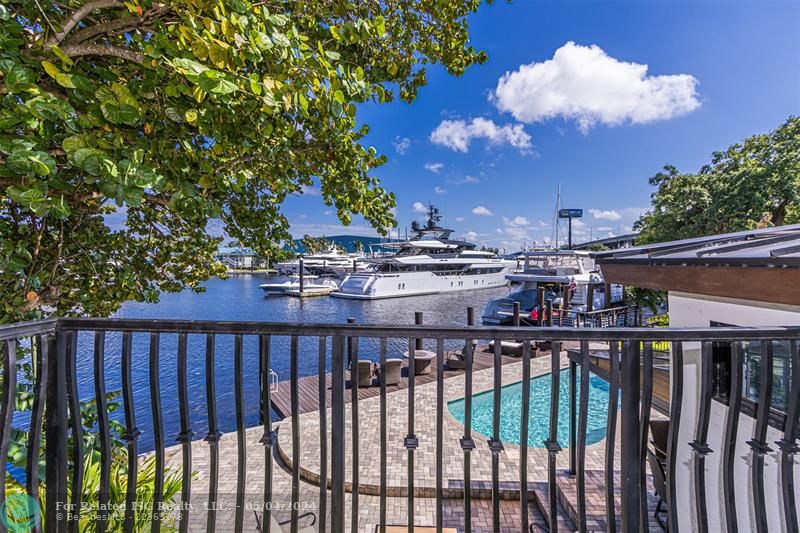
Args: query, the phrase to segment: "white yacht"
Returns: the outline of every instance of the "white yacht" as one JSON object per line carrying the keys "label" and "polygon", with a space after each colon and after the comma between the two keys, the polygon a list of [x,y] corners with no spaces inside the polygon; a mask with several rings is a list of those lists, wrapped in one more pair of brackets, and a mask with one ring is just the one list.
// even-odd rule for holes
{"label": "white yacht", "polygon": [[[361,261],[362,256],[358,254],[347,254],[340,251],[333,244],[329,249],[315,254],[303,255],[303,263],[305,271],[315,274],[322,275],[337,275],[342,276],[346,273],[359,268],[363,268]],[[300,259],[295,259],[291,261],[278,263],[276,267],[279,273],[293,275],[299,272]]]}
{"label": "white yacht", "polygon": [[[562,307],[572,312],[582,312],[588,309],[598,310],[605,308],[605,284],[601,273],[595,266],[594,261],[589,252],[566,250],[540,250],[523,253],[524,263],[522,272],[516,272],[506,277],[515,286],[506,297],[488,302],[483,313],[482,320],[484,324],[506,324],[512,321],[514,302],[520,303],[520,316],[524,318],[532,317],[539,304],[539,288],[545,288],[545,301],[550,300],[554,301],[554,307]],[[621,302],[623,298],[623,287],[612,283],[610,296],[612,304]],[[587,305],[591,294],[591,305]]]}
{"label": "white yacht", "polygon": [[417,234],[408,241],[394,245],[399,251],[392,256],[365,260],[368,265],[363,271],[352,272],[345,278],[338,291],[330,295],[335,297],[355,299],[375,299],[492,288],[507,285],[506,275],[512,272],[516,262],[502,259],[492,252],[476,250],[476,244],[449,238],[453,231],[439,226],[441,218],[437,209],[430,205],[427,224],[423,226],[414,221],[411,229]]}
{"label": "white yacht", "polygon": [[[291,291],[299,291],[300,287],[300,277],[298,274],[279,276],[272,279],[267,283],[258,286],[269,295],[276,295],[285,294]],[[304,290],[334,289],[338,287],[338,283],[335,279],[328,277],[321,277],[313,275],[304,275],[303,284]]]}

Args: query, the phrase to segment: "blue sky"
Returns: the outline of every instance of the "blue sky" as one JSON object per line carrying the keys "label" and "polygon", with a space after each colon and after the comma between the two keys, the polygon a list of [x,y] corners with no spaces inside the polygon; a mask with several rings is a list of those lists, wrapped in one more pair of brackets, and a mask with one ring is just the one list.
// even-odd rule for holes
{"label": "blue sky", "polygon": [[[772,129],[800,110],[800,2],[667,1],[557,2],[520,1],[487,5],[471,18],[472,44],[488,52],[489,60],[456,79],[437,67],[429,71],[428,83],[414,104],[365,105],[359,110],[359,119],[372,127],[366,141],[389,156],[389,163],[375,171],[385,187],[397,193],[397,218],[402,231],[417,216],[413,204],[435,202],[458,235],[511,250],[549,238],[557,188],[561,184],[563,207],[583,208],[586,213],[576,229],[576,241],[626,231],[649,202],[651,190],[646,180],[668,162],[685,171],[694,171],[709,160],[710,154],[750,135]],[[334,212],[325,207],[320,197],[312,194],[290,199],[284,208],[296,234],[375,234],[358,216],[349,229],[340,227]]]}

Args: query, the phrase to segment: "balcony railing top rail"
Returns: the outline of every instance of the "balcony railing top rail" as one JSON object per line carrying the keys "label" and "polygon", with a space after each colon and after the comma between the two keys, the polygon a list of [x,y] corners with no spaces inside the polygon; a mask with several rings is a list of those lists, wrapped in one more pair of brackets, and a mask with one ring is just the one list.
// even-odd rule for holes
{"label": "balcony railing top rail", "polygon": [[[522,342],[522,391],[519,476],[520,522],[527,529],[529,499],[527,469],[528,415],[549,419],[547,455],[550,531],[557,531],[556,458],[561,451],[558,438],[559,401],[570,403],[570,461],[577,489],[577,528],[586,530],[586,451],[589,372],[576,372],[577,364],[587,371],[591,367],[590,342],[608,343],[609,384],[604,476],[609,531],[615,531],[617,515],[624,531],[640,531],[648,528],[647,468],[650,413],[653,399],[654,342],[671,343],[670,423],[664,471],[669,531],[679,531],[677,500],[676,472],[686,466],[677,459],[680,452],[693,458],[693,517],[702,530],[709,529],[709,509],[724,508],[729,530],[736,530],[737,502],[733,462],[740,461],[746,447],[736,448],[745,342],[758,343],[762,350],[755,431],[749,445],[752,513],[755,529],[766,531],[769,523],[764,478],[765,456],[776,443],[780,453],[783,522],[789,530],[798,529],[793,474],[800,409],[800,327],[740,328],[582,328],[407,325],[317,324],[175,320],[60,318],[0,326],[2,382],[0,441],[0,500],[5,496],[7,459],[16,406],[18,347],[28,346],[36,367],[28,435],[27,493],[38,497],[38,461],[45,462],[47,492],[44,504],[47,531],[77,530],[77,523],[62,524],[54,518],[58,504],[81,503],[84,459],[81,437],[95,427],[84,427],[79,413],[87,392],[78,384],[77,369],[91,373],[98,410],[102,461],[100,501],[107,501],[111,443],[108,414],[104,408],[106,348],[106,333],[116,332],[122,343],[113,345],[120,359],[125,446],[132,485],[127,486],[124,531],[134,531],[138,441],[142,419],[136,405],[143,393],[151,407],[155,442],[156,476],[164,476],[165,433],[161,399],[163,387],[174,380],[180,409],[180,441],[183,457],[181,502],[189,500],[192,481],[192,423],[187,376],[193,364],[204,365],[208,428],[207,442],[212,451],[210,479],[219,477],[219,419],[215,373],[219,365],[232,365],[238,461],[245,462],[245,404],[257,401],[244,393],[244,357],[250,349],[244,339],[258,338],[258,400],[263,428],[265,471],[263,523],[269,531],[274,438],[270,415],[270,361],[277,360],[275,337],[289,337],[289,344],[283,344],[289,362],[292,411],[292,504],[296,503],[300,485],[299,399],[299,338],[319,338],[320,465],[330,466],[330,485],[320,482],[320,530],[345,530],[345,457],[352,452],[353,476],[349,489],[353,532],[358,529],[358,441],[345,445],[345,396],[351,396],[351,432],[358,434],[358,379],[345,386],[347,360],[358,368],[358,338],[379,339],[379,368],[385,377],[387,368],[387,339],[397,339],[408,348],[408,368],[415,369],[415,354],[420,338],[435,344],[436,400],[436,435],[421,435],[415,419],[415,372],[407,375],[408,410],[388,419],[386,382],[380,383],[381,471],[380,524],[385,527],[387,507],[386,476],[389,446],[402,447],[406,455],[408,508],[414,509],[414,462],[416,449],[423,438],[436,443],[436,517],[438,529],[443,526],[442,486],[445,341],[495,340],[490,359],[493,365],[491,523],[496,532],[500,527],[500,455],[504,450],[500,429],[503,339]],[[706,455],[711,452],[709,433],[713,347],[720,342],[731,347],[731,400],[719,450],[727,467],[721,474],[725,488],[721,503],[717,487],[706,487]],[[468,532],[472,521],[470,455],[481,443],[472,432],[473,343],[464,341],[464,435],[458,443],[463,451],[463,525]],[[767,437],[775,341],[790,341],[788,404],[781,441],[769,442]],[[532,351],[537,341],[552,342],[548,365],[552,378],[549,412],[535,412],[530,397]],[[698,391],[684,393],[683,360],[685,343],[700,343]],[[569,400],[559,400],[562,342],[577,342],[579,357],[571,362]],[[683,394],[698,396],[692,443],[679,440],[681,412]],[[238,467],[235,524],[242,531],[246,485],[243,467]],[[402,442],[386,442],[386,427],[407,422],[408,432]],[[215,339],[232,336],[233,359],[216,357]],[[159,374],[159,360],[174,347],[176,373]],[[149,343],[131,347],[134,336],[149,336]],[[204,349],[194,350],[190,340],[205,337]],[[326,373],[330,367],[330,404],[326,404]],[[169,336],[178,340],[162,349],[159,341]],[[178,516],[183,531],[187,527],[188,511]],[[621,513],[615,509],[615,489],[621,496]],[[149,354],[148,364],[135,366],[144,352]],[[293,506],[292,525],[296,530],[299,516]],[[217,496],[215,487],[209,493],[210,509]],[[614,465],[618,440],[621,464]],[[209,512],[208,523],[213,531],[214,515]],[[328,415],[333,431],[326,433]]]}

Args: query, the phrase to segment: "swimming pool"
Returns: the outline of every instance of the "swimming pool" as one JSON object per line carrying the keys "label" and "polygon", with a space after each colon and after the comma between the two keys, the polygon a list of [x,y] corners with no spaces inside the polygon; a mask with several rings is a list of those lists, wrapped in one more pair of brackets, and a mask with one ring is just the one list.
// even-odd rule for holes
{"label": "swimming pool", "polygon": [[[551,389],[551,373],[530,379],[529,444],[531,448],[544,448],[543,442],[548,438]],[[589,390],[586,444],[593,444],[603,439],[606,433],[608,406],[609,384],[597,375],[591,374],[589,380]],[[503,442],[520,444],[522,397],[522,381],[502,387],[500,409],[500,437]],[[493,391],[489,390],[472,396],[472,430],[488,437],[492,434],[493,402]],[[565,449],[569,445],[569,369],[561,370],[559,388],[559,414],[558,437],[559,444]],[[465,399],[448,402],[450,413],[463,424]],[[580,391],[580,367],[577,372],[577,390]]]}

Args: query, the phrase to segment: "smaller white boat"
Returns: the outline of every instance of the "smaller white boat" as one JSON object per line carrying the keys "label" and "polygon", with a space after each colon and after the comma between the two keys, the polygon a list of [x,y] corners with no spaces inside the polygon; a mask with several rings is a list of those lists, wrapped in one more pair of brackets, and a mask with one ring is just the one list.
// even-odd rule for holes
{"label": "smaller white boat", "polygon": [[[296,274],[287,276],[283,276],[276,278],[268,283],[262,284],[258,286],[268,294],[273,295],[278,295],[285,294],[290,291],[300,291],[300,276]],[[310,275],[304,275],[303,284],[303,290],[316,291],[335,290],[339,288],[339,283],[333,278]]]}

